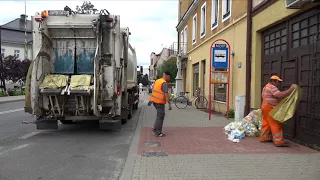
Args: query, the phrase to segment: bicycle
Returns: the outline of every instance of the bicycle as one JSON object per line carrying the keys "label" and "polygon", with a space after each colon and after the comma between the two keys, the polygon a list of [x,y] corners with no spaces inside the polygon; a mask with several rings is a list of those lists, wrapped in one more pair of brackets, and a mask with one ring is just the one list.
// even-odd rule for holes
{"label": "bicycle", "polygon": [[192,98],[190,102],[189,97],[189,95],[188,97],[189,92],[185,92],[185,94],[183,95],[178,96],[174,101],[175,101],[175,106],[179,109],[185,109],[188,105],[191,106],[192,106],[192,102],[195,101],[195,105],[197,109],[206,109],[208,104],[208,103],[207,99],[203,96],[200,95],[200,89],[199,87],[196,91],[196,93],[197,95]]}

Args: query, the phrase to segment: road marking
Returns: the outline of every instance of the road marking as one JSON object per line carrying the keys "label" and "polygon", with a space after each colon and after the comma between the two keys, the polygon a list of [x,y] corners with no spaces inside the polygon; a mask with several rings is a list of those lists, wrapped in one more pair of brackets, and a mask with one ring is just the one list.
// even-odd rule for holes
{"label": "road marking", "polygon": [[21,149],[26,147],[30,145],[31,144],[25,144],[21,145],[11,149],[12,150],[8,150],[6,151],[0,152],[0,156],[1,155],[8,152]]}
{"label": "road marking", "polygon": [[10,150],[16,150],[24,148],[30,145],[28,144],[25,144],[18,146]]}
{"label": "road marking", "polygon": [[6,114],[10,113],[24,110],[24,108],[19,108],[21,109],[17,109],[6,111],[4,111],[0,112],[0,116],[2,114]]}
{"label": "road marking", "polygon": [[18,138],[19,139],[26,139],[31,137],[35,135],[41,133],[39,132],[33,132],[29,133],[25,135]]}

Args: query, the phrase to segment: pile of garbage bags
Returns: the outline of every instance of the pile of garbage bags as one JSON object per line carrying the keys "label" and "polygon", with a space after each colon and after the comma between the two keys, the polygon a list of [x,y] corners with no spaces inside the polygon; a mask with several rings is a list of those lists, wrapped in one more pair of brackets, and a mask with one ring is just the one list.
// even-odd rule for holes
{"label": "pile of garbage bags", "polygon": [[245,117],[241,120],[237,120],[230,123],[226,126],[224,127],[225,131],[225,133],[228,137],[228,139],[234,142],[240,142],[238,141],[246,136],[250,136],[254,137],[259,135],[261,128],[261,109],[257,109],[257,110],[252,111]]}

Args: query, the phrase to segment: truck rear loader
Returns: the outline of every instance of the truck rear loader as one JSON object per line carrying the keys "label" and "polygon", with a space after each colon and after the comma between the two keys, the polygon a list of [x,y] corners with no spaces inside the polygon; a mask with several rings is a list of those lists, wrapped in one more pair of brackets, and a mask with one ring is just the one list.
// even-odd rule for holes
{"label": "truck rear loader", "polygon": [[102,10],[98,13],[94,14],[78,14],[74,12],[66,6],[63,10],[47,10],[32,16],[33,45],[33,60],[29,69],[26,82],[26,98],[25,111],[36,116],[36,121],[37,129],[58,129],[58,121],[64,124],[71,124],[75,121],[98,121],[100,129],[118,129],[130,119],[134,110],[138,109],[139,97],[139,89],[137,85],[137,62],[135,50],[129,42],[130,33],[129,28],[120,28],[120,16],[111,14],[106,10]]}

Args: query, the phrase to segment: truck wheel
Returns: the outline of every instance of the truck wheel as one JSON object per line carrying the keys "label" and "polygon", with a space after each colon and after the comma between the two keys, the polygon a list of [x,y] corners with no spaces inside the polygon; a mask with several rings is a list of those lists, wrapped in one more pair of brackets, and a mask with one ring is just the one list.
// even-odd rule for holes
{"label": "truck wheel", "polygon": [[128,119],[131,119],[133,114],[133,97],[131,93],[128,98],[128,102],[129,100],[128,105],[129,105],[128,110]]}

